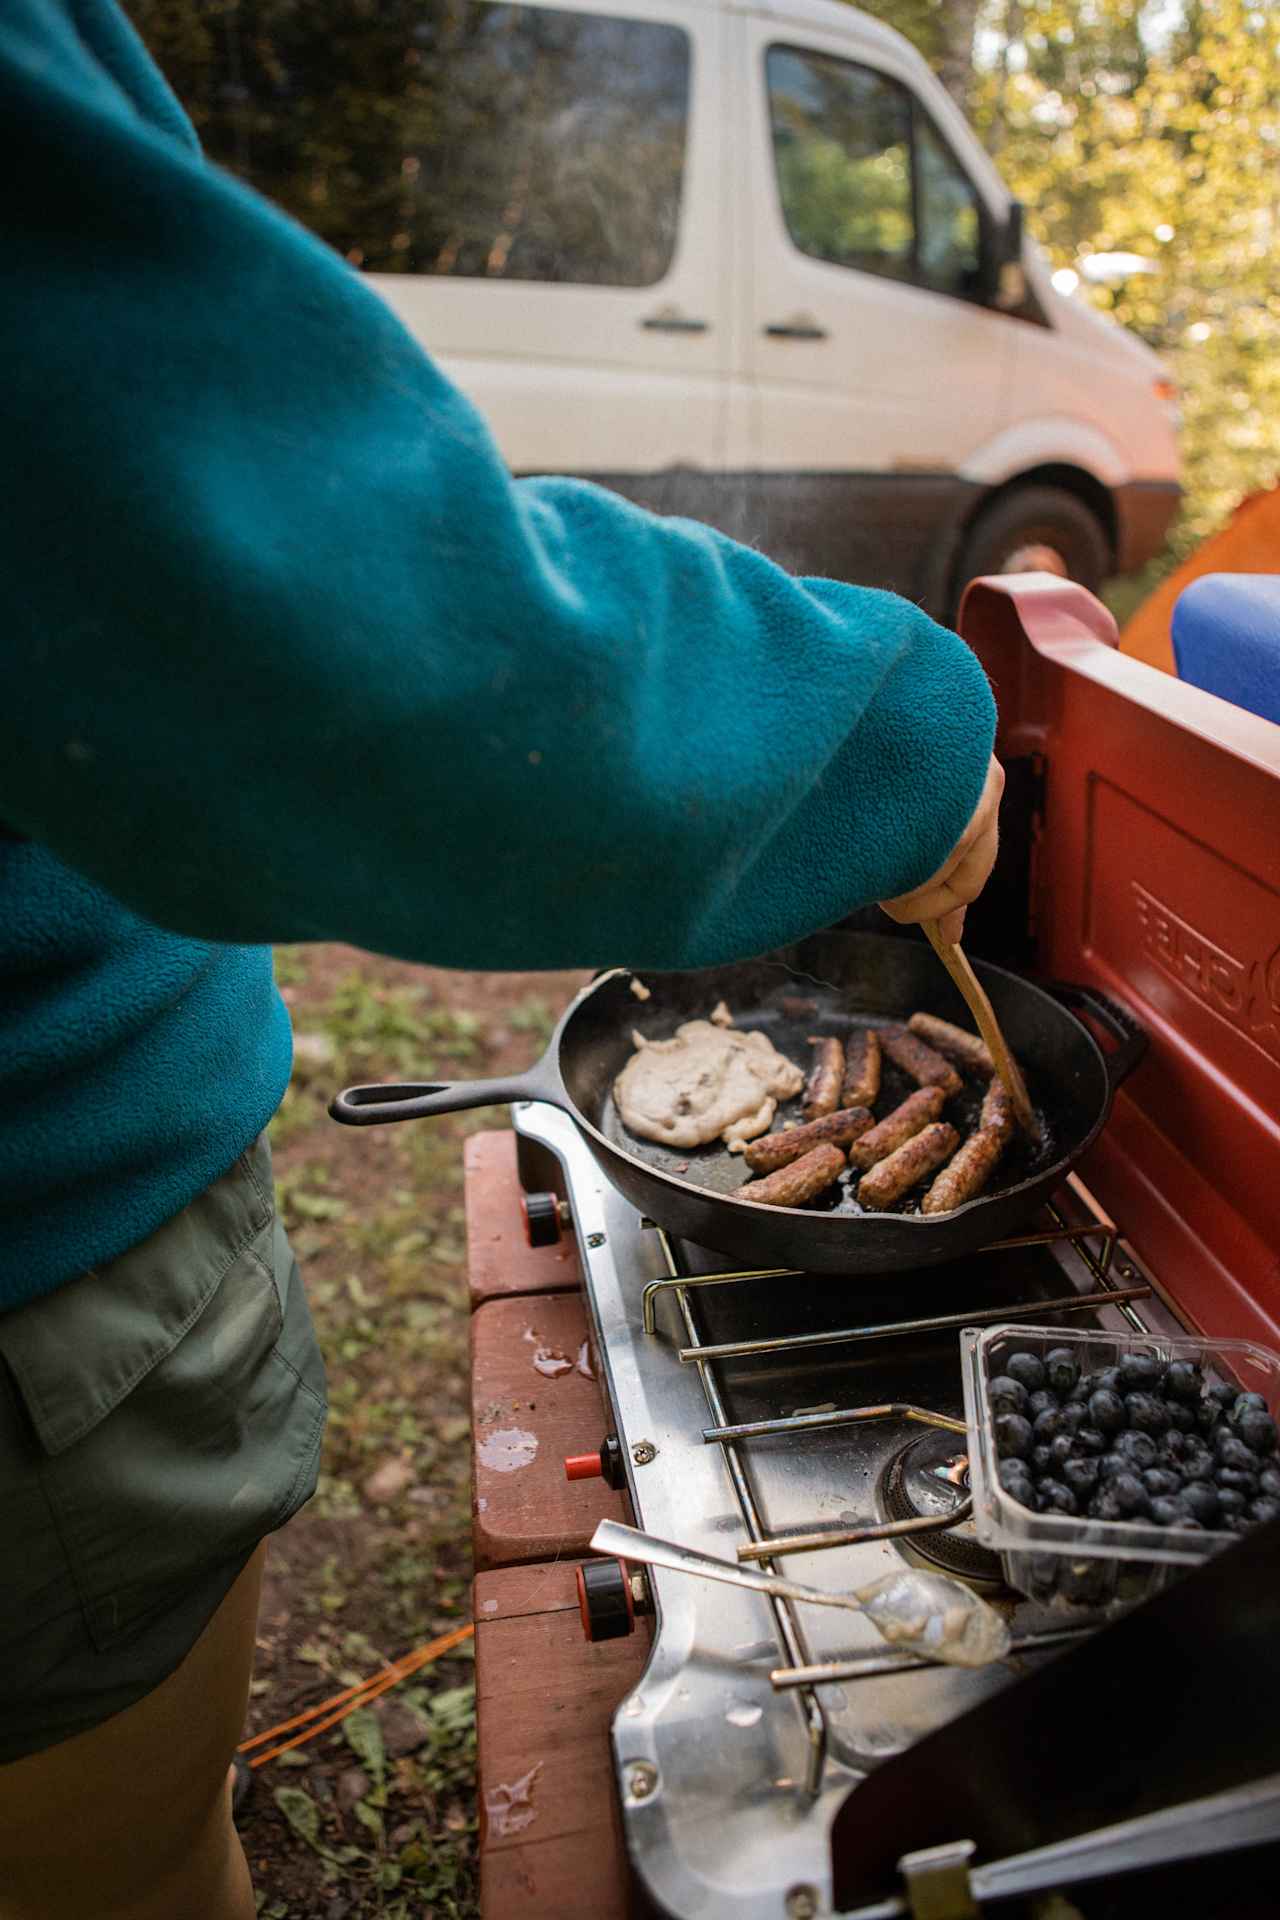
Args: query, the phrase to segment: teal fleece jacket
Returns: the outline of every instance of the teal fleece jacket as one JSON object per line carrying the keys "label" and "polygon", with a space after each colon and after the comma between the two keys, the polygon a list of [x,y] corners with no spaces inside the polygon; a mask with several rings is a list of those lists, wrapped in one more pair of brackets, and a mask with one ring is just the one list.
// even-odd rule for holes
{"label": "teal fleece jacket", "polygon": [[763,557],[696,523],[650,516],[601,489],[566,478],[512,480],[482,420],[355,272],[323,245],[203,158],[182,111],[112,0],[6,0],[0,12],[0,364],[5,368],[4,509],[0,519],[0,816],[15,837],[0,840],[0,1308],[22,1302],[139,1241],[225,1169],[274,1112],[289,1074],[289,1031],[263,942],[333,939],[454,968],[691,967],[760,952],[916,884],[942,863],[978,801],[994,732],[993,699],[973,654],[907,602],[830,581],[792,580]]}

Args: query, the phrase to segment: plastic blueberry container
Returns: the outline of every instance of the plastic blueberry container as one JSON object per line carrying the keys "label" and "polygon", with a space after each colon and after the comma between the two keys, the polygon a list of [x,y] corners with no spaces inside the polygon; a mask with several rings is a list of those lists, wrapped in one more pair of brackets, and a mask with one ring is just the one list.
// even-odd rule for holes
{"label": "plastic blueberry container", "polygon": [[1148,1353],[1165,1362],[1184,1359],[1202,1366],[1207,1384],[1226,1383],[1261,1395],[1273,1416],[1280,1417],[1280,1353],[1247,1341],[1153,1336],[1010,1324],[984,1329],[963,1329],[960,1338],[974,1524],[979,1542],[1000,1555],[1006,1582],[1029,1598],[1059,1608],[1116,1611],[1148,1599],[1182,1569],[1199,1564],[1238,1537],[1229,1531],[1172,1529],[1147,1520],[1108,1521],[1086,1516],[1035,1512],[1012,1498],[1001,1486],[987,1382],[1005,1372],[1005,1363],[1016,1352],[1030,1352],[1042,1359],[1053,1348],[1071,1347],[1084,1373],[1116,1366],[1129,1354]]}

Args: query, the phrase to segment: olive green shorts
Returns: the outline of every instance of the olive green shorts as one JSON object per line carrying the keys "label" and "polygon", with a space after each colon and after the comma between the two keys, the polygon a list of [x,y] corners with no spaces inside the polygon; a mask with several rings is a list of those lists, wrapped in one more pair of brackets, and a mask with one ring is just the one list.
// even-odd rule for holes
{"label": "olive green shorts", "polygon": [[0,1764],[84,1732],[137,1701],[179,1666],[261,1539],[282,1525],[314,1492],[325,1414],[324,1373],[302,1282],[274,1207],[269,1147],[264,1134],[223,1177],[140,1246],[45,1297],[0,1316]]}

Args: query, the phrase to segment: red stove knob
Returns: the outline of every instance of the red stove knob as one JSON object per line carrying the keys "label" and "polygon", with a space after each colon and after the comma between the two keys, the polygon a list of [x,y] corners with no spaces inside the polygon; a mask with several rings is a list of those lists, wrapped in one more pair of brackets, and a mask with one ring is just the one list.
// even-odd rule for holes
{"label": "red stove knob", "polygon": [[616,1435],[610,1434],[602,1441],[597,1451],[566,1457],[564,1463],[566,1478],[571,1481],[601,1477],[612,1490],[622,1490],[626,1484],[625,1466],[620,1443]]}
{"label": "red stove knob", "polygon": [[534,1248],[552,1245],[559,1242],[563,1226],[568,1224],[569,1208],[554,1192],[520,1193],[520,1203],[527,1243]]}
{"label": "red stove knob", "polygon": [[629,1635],[635,1627],[635,1603],[626,1563],[619,1559],[612,1558],[589,1561],[578,1566],[576,1577],[580,1611],[585,1637],[593,1643]]}

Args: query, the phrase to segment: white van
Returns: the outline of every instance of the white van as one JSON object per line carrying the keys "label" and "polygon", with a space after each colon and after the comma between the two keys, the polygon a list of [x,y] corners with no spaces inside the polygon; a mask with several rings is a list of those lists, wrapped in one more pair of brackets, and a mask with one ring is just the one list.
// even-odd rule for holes
{"label": "white van", "polygon": [[396,234],[365,264],[381,294],[488,418],[513,471],[587,475],[658,511],[692,514],[756,545],[792,569],[891,586],[945,616],[969,576],[1029,565],[1056,567],[1092,587],[1157,552],[1179,497],[1173,392],[1158,358],[1139,341],[1053,289],[1043,260],[1023,241],[1021,211],[943,88],[903,37],[835,0],[563,0],[528,6],[492,0],[428,0],[409,58],[440,82],[404,125]]}

